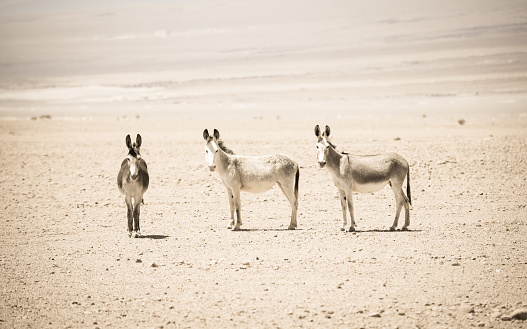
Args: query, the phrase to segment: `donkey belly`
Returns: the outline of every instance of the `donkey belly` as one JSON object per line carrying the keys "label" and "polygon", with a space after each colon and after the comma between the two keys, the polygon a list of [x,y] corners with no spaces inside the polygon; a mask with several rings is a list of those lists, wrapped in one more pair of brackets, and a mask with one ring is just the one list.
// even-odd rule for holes
{"label": "donkey belly", "polygon": [[378,191],[385,187],[388,183],[390,181],[383,181],[379,182],[369,183],[364,183],[360,184],[356,182],[353,183],[353,190],[354,192],[365,193],[373,193]]}
{"label": "donkey belly", "polygon": [[261,193],[265,192],[269,190],[273,187],[276,182],[274,181],[266,181],[260,180],[262,181],[254,181],[249,183],[245,182],[241,187],[241,191],[243,191],[253,193]]}

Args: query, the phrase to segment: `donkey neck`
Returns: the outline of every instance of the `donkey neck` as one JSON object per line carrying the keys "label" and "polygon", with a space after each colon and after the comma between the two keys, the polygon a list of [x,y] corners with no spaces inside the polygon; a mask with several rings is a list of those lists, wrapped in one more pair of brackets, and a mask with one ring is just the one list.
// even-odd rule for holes
{"label": "donkey neck", "polygon": [[216,162],[216,166],[217,170],[221,173],[226,171],[231,158],[231,155],[227,154],[223,149],[218,146],[218,150]]}
{"label": "donkey neck", "polygon": [[330,146],[328,152],[327,158],[326,160],[328,167],[328,169],[333,170],[337,172],[339,172],[340,165],[343,155],[336,151],[333,147],[334,146]]}

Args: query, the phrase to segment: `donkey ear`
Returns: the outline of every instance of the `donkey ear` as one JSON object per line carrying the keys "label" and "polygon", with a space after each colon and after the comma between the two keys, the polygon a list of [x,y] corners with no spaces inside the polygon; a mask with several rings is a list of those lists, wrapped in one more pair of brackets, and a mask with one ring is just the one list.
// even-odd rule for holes
{"label": "donkey ear", "polygon": [[220,137],[219,131],[216,129],[214,129],[213,137],[216,139],[219,139]]}
{"label": "donkey ear", "polygon": [[330,133],[330,128],[327,124],[325,127],[325,136],[328,137],[329,137]]}
{"label": "donkey ear", "polygon": [[203,132],[203,137],[207,142],[210,136],[207,129],[206,128]]}
{"label": "donkey ear", "polygon": [[136,146],[139,148],[141,146],[142,142],[142,138],[140,134],[137,134],[136,141]]}
{"label": "donkey ear", "polygon": [[126,144],[127,147],[130,148],[132,147],[131,143],[131,139],[130,135],[127,135],[125,140]]}
{"label": "donkey ear", "polygon": [[314,130],[316,137],[320,137],[320,129],[319,125],[316,125]]}

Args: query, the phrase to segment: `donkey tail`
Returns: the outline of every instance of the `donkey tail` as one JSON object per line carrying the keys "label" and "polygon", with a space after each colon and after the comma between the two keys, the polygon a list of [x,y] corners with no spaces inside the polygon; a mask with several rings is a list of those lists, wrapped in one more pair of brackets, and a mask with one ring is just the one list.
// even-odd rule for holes
{"label": "donkey tail", "polygon": [[410,183],[410,170],[408,167],[407,178],[407,195],[409,202],[410,205],[412,205],[411,200]]}
{"label": "donkey tail", "polygon": [[297,169],[295,179],[295,184],[294,191],[295,197],[298,201],[298,195],[299,179],[299,168],[297,165]]}

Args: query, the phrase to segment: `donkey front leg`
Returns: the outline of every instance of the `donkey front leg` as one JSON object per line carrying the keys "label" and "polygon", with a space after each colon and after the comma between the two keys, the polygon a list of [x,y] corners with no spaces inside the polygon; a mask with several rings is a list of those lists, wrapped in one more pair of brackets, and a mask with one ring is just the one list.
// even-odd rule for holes
{"label": "donkey front leg", "polygon": [[233,194],[233,197],[234,207],[236,214],[236,222],[234,227],[233,228],[234,231],[240,230],[240,226],[242,225],[241,210],[240,190],[238,189],[234,189],[232,190]]}
{"label": "donkey front leg", "polygon": [[342,225],[340,229],[341,231],[345,231],[346,230],[347,222],[347,207],[346,194],[344,190],[339,190],[340,198],[340,200],[342,208],[343,220]]}
{"label": "donkey front leg", "polygon": [[235,207],[234,200],[234,196],[231,190],[227,188],[228,197],[229,201],[230,211],[230,218],[231,216],[230,222],[227,226],[227,229],[231,229],[233,228],[235,224],[234,219],[234,213]]}
{"label": "donkey front leg", "polygon": [[131,237],[133,229],[133,208],[132,199],[130,196],[126,196],[125,198],[125,202],[127,207],[127,216],[128,232],[128,236]]}
{"label": "donkey front leg", "polygon": [[352,194],[353,193],[352,190],[351,190],[346,193],[346,199],[350,215],[350,224],[349,232],[351,232],[355,231],[355,227],[356,225],[354,219],[353,207]]}
{"label": "donkey front leg", "polygon": [[134,203],[135,203],[133,212],[134,222],[134,237],[136,237],[140,236],[141,232],[140,231],[140,219],[139,221],[140,213],[140,209],[142,198],[143,197],[138,197],[140,198],[134,198]]}

